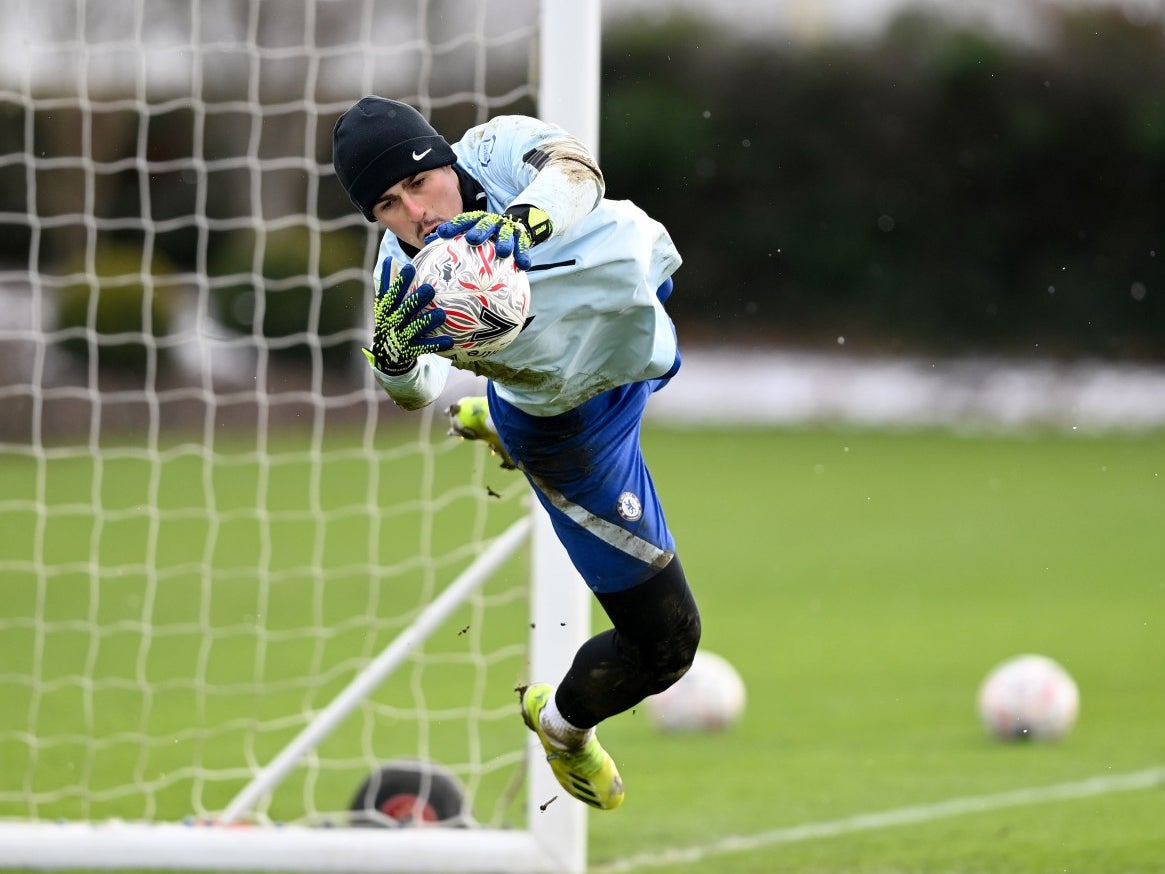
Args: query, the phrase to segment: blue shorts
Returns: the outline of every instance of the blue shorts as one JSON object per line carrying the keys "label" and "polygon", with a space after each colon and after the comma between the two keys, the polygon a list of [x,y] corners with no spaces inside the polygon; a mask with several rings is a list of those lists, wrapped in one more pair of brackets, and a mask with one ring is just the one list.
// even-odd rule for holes
{"label": "blue shorts", "polygon": [[669,377],[624,385],[605,392],[564,413],[548,417],[531,416],[498,397],[490,382],[487,393],[491,416],[505,448],[532,485],[576,569],[595,593],[624,591],[654,576],[672,560],[676,548],[640,447],[640,422],[650,394],[667,384]]}

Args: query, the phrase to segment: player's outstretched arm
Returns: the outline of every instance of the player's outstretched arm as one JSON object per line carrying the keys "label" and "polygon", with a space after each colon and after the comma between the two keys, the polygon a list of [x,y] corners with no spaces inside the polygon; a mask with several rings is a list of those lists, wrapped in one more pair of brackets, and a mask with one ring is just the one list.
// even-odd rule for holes
{"label": "player's outstretched arm", "polygon": [[406,264],[392,277],[392,258],[385,258],[382,266],[380,282],[376,292],[373,314],[373,334],[371,346],[362,350],[372,368],[385,374],[396,375],[406,373],[415,366],[417,358],[422,354],[446,351],[453,346],[453,338],[432,333],[445,322],[446,314],[441,308],[429,307],[436,294],[431,284],[423,284],[410,291],[416,272],[412,264]]}

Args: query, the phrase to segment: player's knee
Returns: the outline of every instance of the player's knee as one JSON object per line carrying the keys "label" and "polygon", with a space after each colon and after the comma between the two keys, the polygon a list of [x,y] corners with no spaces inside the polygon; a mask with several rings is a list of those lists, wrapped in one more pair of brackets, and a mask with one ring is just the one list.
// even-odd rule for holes
{"label": "player's knee", "polygon": [[666,619],[655,628],[655,633],[642,640],[637,648],[638,668],[651,696],[661,692],[686,674],[700,645],[701,626],[699,610],[685,584],[679,597],[664,599]]}
{"label": "player's knee", "polygon": [[700,615],[693,601],[684,608],[673,614],[674,620],[668,627],[667,632],[640,649],[640,669],[649,689],[648,694],[656,694],[668,688],[684,675],[692,665],[701,638],[702,628]]}
{"label": "player's knee", "polygon": [[616,593],[599,595],[599,599],[615,627],[619,658],[626,676],[633,678],[636,688],[644,697],[663,691],[685,674],[691,665],[701,638],[701,618],[678,557],[673,559],[665,568],[649,579],[631,589]]}

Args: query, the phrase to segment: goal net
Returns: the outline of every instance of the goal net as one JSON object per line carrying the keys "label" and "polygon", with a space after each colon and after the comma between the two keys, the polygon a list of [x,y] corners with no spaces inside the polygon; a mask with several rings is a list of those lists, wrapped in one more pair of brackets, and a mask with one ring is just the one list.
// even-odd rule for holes
{"label": "goal net", "polygon": [[541,114],[596,144],[599,1],[313,0],[295,4],[253,0],[0,0],[0,516],[0,763],[0,867],[324,871],[583,871],[586,808],[561,794],[518,715],[515,684],[559,676],[588,631],[590,602],[519,475],[501,469],[484,447],[447,437],[447,404],[484,387],[470,377],[453,378],[444,398],[420,413],[401,413],[373,383],[358,347],[367,342],[377,230],[355,212],[331,170],[331,129],[340,113],[366,93],[413,103],[449,138],[498,113]]}

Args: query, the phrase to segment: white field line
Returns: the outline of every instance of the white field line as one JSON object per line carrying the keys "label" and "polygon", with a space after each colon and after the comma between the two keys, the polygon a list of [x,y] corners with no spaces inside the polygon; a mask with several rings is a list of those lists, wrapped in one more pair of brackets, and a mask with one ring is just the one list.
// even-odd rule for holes
{"label": "white field line", "polygon": [[899,826],[924,823],[964,815],[1057,801],[1079,799],[1114,793],[1165,787],[1165,767],[1156,767],[1134,773],[1096,777],[1074,782],[1020,789],[994,794],[967,797],[873,813],[861,814],[841,819],[768,830],[754,834],[730,836],[702,845],[643,853],[590,869],[591,874],[619,874],[670,865],[700,862],[710,857],[755,850],[773,846]]}

